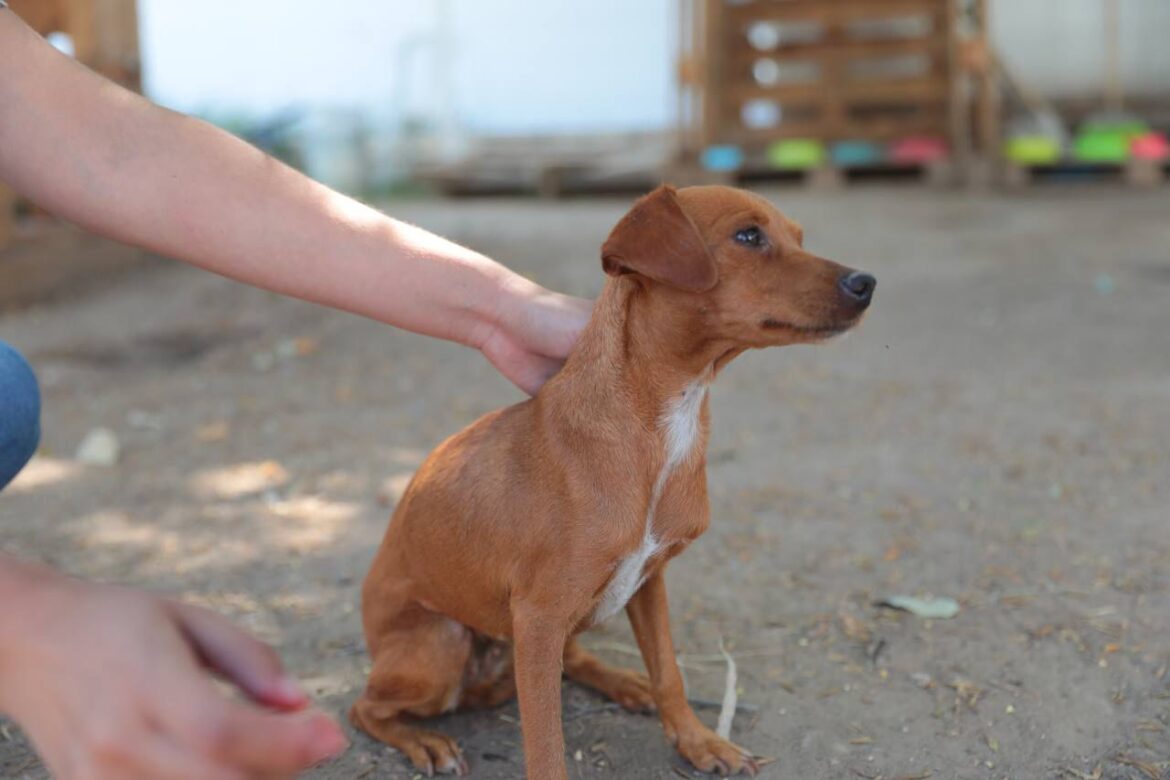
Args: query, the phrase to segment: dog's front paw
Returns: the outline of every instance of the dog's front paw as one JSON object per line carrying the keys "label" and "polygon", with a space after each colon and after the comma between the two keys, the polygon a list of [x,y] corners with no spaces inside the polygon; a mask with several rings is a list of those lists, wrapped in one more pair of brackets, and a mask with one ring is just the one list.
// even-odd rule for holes
{"label": "dog's front paw", "polygon": [[443,774],[453,774],[461,776],[468,774],[469,768],[455,740],[440,733],[418,729],[413,731],[409,738],[396,745],[416,767],[430,777],[436,773]]}
{"label": "dog's front paw", "polygon": [[676,746],[680,753],[699,770],[726,776],[743,773],[754,777],[760,768],[752,754],[740,747],[720,737],[708,728],[701,727],[689,733],[678,733]]}
{"label": "dog's front paw", "polygon": [[615,675],[608,688],[605,692],[607,696],[630,712],[641,713],[655,712],[656,706],[649,678],[644,674],[633,670],[615,670]]}

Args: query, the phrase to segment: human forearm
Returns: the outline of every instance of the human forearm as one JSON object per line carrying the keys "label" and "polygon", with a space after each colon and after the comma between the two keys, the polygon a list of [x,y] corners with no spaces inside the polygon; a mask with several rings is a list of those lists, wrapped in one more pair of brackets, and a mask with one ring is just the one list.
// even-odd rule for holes
{"label": "human forearm", "polygon": [[521,282],[507,270],[483,256],[385,216],[312,181],[217,128],[158,107],[94,75],[55,52],[6,12],[0,18],[0,48],[9,51],[0,80],[0,175],[46,208],[91,229],[254,285],[350,311],[419,332],[478,346],[488,335],[501,303]]}
{"label": "human forearm", "polygon": [[590,302],[545,290],[482,255],[395,220],[316,183],[226,133],[200,121],[167,111],[105,80],[57,53],[9,12],[0,12],[0,178],[52,211],[94,231],[180,259],[243,282],[478,348],[510,380],[531,394],[559,368],[589,317]]}

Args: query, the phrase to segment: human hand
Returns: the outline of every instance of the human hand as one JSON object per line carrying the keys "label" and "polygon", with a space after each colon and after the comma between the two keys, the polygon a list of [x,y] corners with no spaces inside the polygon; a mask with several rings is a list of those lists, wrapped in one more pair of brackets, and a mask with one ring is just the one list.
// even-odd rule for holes
{"label": "human hand", "polygon": [[[284,674],[276,653],[213,612],[121,588],[83,583],[46,570],[32,570],[19,589],[20,601],[8,601],[0,630],[0,707],[24,728],[55,778],[97,780],[236,780],[289,777],[344,750],[347,741],[335,721],[324,713],[307,709],[307,696]],[[250,701],[231,701],[217,690],[208,673],[218,675],[238,688]]]}
{"label": "human hand", "polygon": [[550,291],[516,276],[510,280],[510,287],[502,297],[493,328],[478,348],[504,376],[530,395],[535,394],[545,381],[558,371],[589,319],[593,305],[591,301]]}

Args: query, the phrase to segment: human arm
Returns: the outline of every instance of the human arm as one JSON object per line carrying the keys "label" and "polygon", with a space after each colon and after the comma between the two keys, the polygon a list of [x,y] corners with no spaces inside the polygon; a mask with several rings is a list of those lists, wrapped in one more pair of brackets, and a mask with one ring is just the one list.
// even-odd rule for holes
{"label": "human arm", "polygon": [[549,291],[476,252],[389,217],[313,181],[218,128],[158,106],[98,76],[52,48],[7,10],[0,15],[0,178],[48,210],[97,232],[262,288],[366,316],[407,330],[454,341],[480,350],[507,378],[531,393],[559,367],[588,317],[589,302]]}

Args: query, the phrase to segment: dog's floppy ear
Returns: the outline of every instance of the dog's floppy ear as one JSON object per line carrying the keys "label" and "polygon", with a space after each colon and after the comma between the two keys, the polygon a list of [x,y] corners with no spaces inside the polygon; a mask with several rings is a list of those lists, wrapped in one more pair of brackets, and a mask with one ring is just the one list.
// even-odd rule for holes
{"label": "dog's floppy ear", "polygon": [[663,185],[638,200],[630,211],[617,223],[602,247],[602,264],[606,273],[613,276],[629,273],[636,273],[662,283],[690,292],[703,292],[713,287],[717,280],[717,269],[713,258],[697,228],[681,208],[673,188]]}

